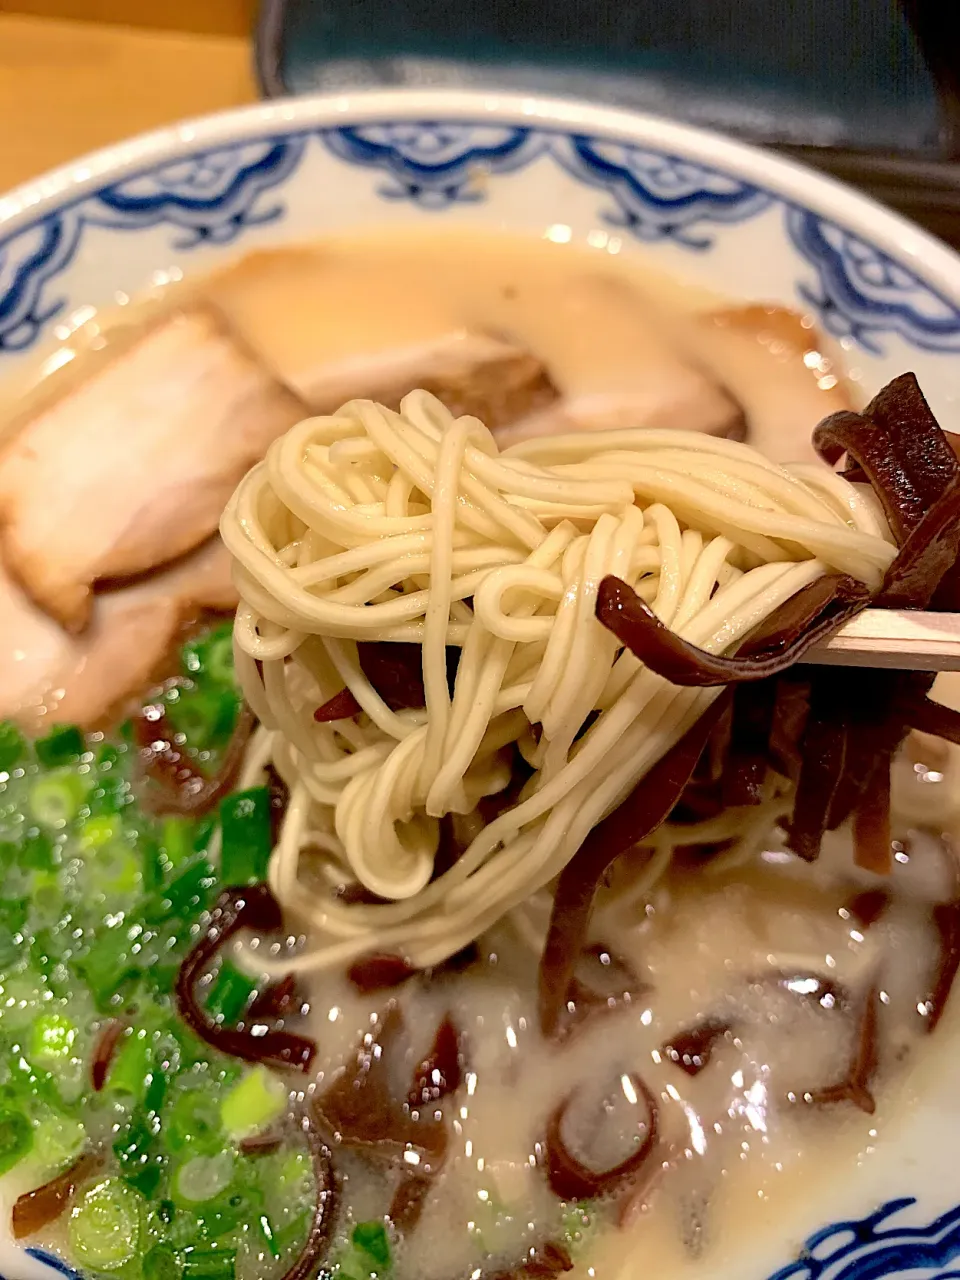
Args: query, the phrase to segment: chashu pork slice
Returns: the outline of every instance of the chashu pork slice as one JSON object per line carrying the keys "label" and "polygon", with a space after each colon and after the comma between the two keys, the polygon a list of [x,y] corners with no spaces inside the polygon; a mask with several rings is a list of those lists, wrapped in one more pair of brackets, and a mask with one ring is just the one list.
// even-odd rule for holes
{"label": "chashu pork slice", "polygon": [[89,621],[94,583],[135,576],[182,555],[214,533],[225,502],[246,470],[261,457],[271,442],[306,413],[300,401],[270,375],[230,336],[211,309],[195,307],[166,316],[81,382],[28,419],[0,455],[0,550],[7,569],[42,608],[72,631],[80,631]]}
{"label": "chashu pork slice", "polygon": [[746,418],[746,441],[776,463],[807,462],[818,458],[811,442],[813,429],[824,417],[839,410],[855,408],[855,396],[845,376],[839,355],[808,318],[778,305],[751,304],[720,309],[691,317],[678,335],[693,356],[741,403]]}
{"label": "chashu pork slice", "polygon": [[267,366],[318,414],[332,414],[351,399],[373,399],[395,410],[406,393],[421,388],[437,396],[455,416],[474,415],[491,428],[531,413],[555,400],[558,394],[542,361],[518,341],[465,320],[465,313],[451,304],[450,289],[422,276],[422,266],[410,277],[410,263],[387,273],[371,272],[371,265],[323,249],[291,248],[253,252],[204,283],[205,294]]}
{"label": "chashu pork slice", "polygon": [[555,299],[552,308],[541,317],[536,351],[544,352],[561,396],[555,403],[506,425],[496,433],[501,449],[530,438],[574,431],[600,431],[620,429],[680,429],[733,438],[743,438],[742,408],[719,379],[683,351],[676,342],[667,316],[623,281],[600,275],[581,279],[567,298]]}
{"label": "chashu pork slice", "polygon": [[218,536],[173,565],[133,584],[95,595],[89,627],[80,636],[70,635],[26,596],[9,576],[0,571],[0,718],[13,718],[33,732],[45,724],[68,722],[92,728],[128,698],[144,690],[176,643],[183,624],[205,609],[228,612],[239,602],[231,580],[229,555]]}

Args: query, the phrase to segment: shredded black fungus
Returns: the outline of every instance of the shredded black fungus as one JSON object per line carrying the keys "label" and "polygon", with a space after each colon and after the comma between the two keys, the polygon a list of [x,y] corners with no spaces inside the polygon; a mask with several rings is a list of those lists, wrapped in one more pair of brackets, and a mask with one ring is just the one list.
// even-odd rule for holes
{"label": "shredded black fungus", "polygon": [[618,1189],[638,1177],[657,1146],[659,1131],[659,1109],[653,1094],[639,1076],[630,1072],[630,1078],[637,1095],[643,1097],[647,1108],[644,1138],[625,1160],[606,1170],[596,1170],[586,1165],[571,1152],[562,1135],[563,1122],[575,1095],[571,1094],[557,1107],[548,1121],[545,1141],[548,1179],[551,1187],[557,1196],[566,1201],[589,1199]]}
{"label": "shredded black fungus", "polygon": [[224,752],[217,773],[207,776],[175,742],[175,733],[161,704],[152,704],[133,720],[142,774],[153,785],[143,788],[141,800],[144,806],[157,813],[190,816],[200,816],[211,811],[234,786],[248,741],[256,724],[252,711],[244,704],[239,711],[231,738]]}
{"label": "shredded black fungus", "polygon": [[573,1269],[574,1263],[568,1251],[562,1245],[549,1241],[534,1249],[531,1256],[524,1262],[508,1270],[491,1273],[483,1272],[478,1280],[551,1280],[555,1277]]}
{"label": "shredded black fungus", "polygon": [[360,713],[362,708],[350,689],[344,688],[315,710],[314,715],[315,721],[322,723],[348,719]]}
{"label": "shredded black fungus", "polygon": [[836,1083],[826,1086],[804,1090],[799,1096],[801,1101],[820,1106],[848,1102],[868,1114],[874,1114],[876,1105],[870,1086],[878,1064],[878,1033],[879,991],[874,987],[866,993],[858,1020],[855,1045],[845,1077]]}
{"label": "shredded black fungus", "polygon": [[[391,1000],[379,1018],[375,1029],[363,1037],[352,1063],[312,1103],[312,1117],[321,1130],[345,1150],[352,1150],[400,1175],[388,1215],[400,1233],[411,1231],[420,1217],[433,1179],[446,1159],[450,1134],[436,1103],[459,1087],[462,1067],[458,1034],[449,1016],[440,1021],[430,1053],[415,1069],[407,1097],[398,1097],[394,1091],[395,1060],[403,1051],[404,1021],[396,1003]],[[408,1160],[411,1152],[418,1156],[415,1167]]]}
{"label": "shredded black fungus", "polygon": [[251,1021],[257,1022],[294,1016],[303,1009],[304,999],[300,991],[294,974],[288,974],[282,979],[265,987],[254,999],[248,1011],[248,1015]]}
{"label": "shredded black fungus", "polygon": [[[719,657],[703,652],[670,632],[627,584],[612,576],[601,581],[596,616],[650,668],[677,685],[728,687],[706,715],[640,782],[623,804],[592,831],[560,876],[540,969],[540,1014],[544,1032],[556,1035],[569,994],[573,966],[584,945],[593,897],[612,863],[669,818],[677,824],[705,819],[729,807],[761,803],[772,771],[795,784],[793,811],[787,823],[787,846],[804,859],[817,859],[825,832],[851,820],[858,865],[885,874],[893,868],[889,813],[891,761],[913,727],[960,744],[960,715],[928,698],[934,675],[923,672],[811,666],[798,675],[792,665],[866,606],[960,609],[960,461],[953,441],[940,429],[911,373],[892,381],[861,414],[842,413],[826,419],[814,432],[815,446],[830,465],[846,457],[847,477],[872,485],[886,513],[899,550],[879,590],[871,595],[861,583],[840,574],[827,575],[796,595],[744,640],[735,655]],[[939,905],[935,922],[941,938],[941,960],[929,1001],[935,1026],[960,962],[960,902]]]}
{"label": "shredded black fungus", "polygon": [[336,1226],[339,1208],[340,1188],[330,1149],[323,1137],[317,1130],[309,1113],[304,1112],[300,1119],[300,1126],[310,1154],[315,1187],[314,1209],[307,1238],[297,1258],[284,1273],[280,1280],[313,1280],[327,1256]]}
{"label": "shredded black fungus", "polygon": [[864,891],[854,896],[847,904],[845,908],[861,929],[869,928],[882,917],[890,903],[892,897],[885,889],[873,889]]}
{"label": "shredded black fungus", "polygon": [[766,679],[794,665],[808,650],[833,633],[868,605],[871,595],[863,585],[845,575],[831,574],[818,579],[796,594],[773,615],[774,626],[765,625],[741,644],[742,655],[730,657],[712,655],[684,640],[666,627],[630,586],[615,576],[607,576],[600,584],[596,608],[597,619],[617,636],[646,666],[674,684],[685,686],[714,686]]}
{"label": "shredded black fungus", "polygon": [[932,919],[939,943],[937,963],[935,969],[931,992],[925,1003],[927,1011],[926,1028],[928,1033],[933,1032],[942,1018],[960,966],[960,900],[936,905],[933,909]]}
{"label": "shredded black fungus", "polygon": [[540,968],[539,983],[540,1021],[546,1035],[556,1034],[578,959],[584,949],[586,930],[595,894],[607,869],[620,856],[657,828],[674,808],[692,774],[712,730],[722,714],[727,693],[722,693],[673,748],[653,766],[620,807],[594,828],[559,876]]}
{"label": "shredded black fungus", "polygon": [[242,927],[262,934],[277,931],[282,923],[280,908],[267,885],[259,885],[225,890],[217,901],[204,934],[183,961],[177,975],[175,993],[178,1012],[183,1021],[204,1041],[225,1054],[247,1061],[308,1071],[316,1052],[316,1045],[312,1040],[277,1027],[258,1022],[249,1015],[244,1023],[231,1027],[213,1021],[197,1001],[195,989],[198,981],[209,968],[224,944]]}
{"label": "shredded black fungus", "polygon": [[107,1021],[100,1029],[91,1057],[90,1071],[91,1083],[95,1092],[102,1091],[119,1041],[128,1025],[126,1021],[118,1018]]}
{"label": "shredded black fungus", "polygon": [[12,1213],[12,1229],[14,1238],[20,1240],[35,1234],[60,1218],[67,1208],[77,1186],[100,1169],[104,1159],[98,1152],[90,1151],[84,1153],[66,1170],[35,1190],[22,1194],[15,1202]]}
{"label": "shredded black fungus", "polygon": [[420,972],[402,957],[393,953],[371,953],[356,960],[348,967],[347,978],[356,990],[362,994],[368,994],[397,987],[414,977]]}
{"label": "shredded black fungus", "polygon": [[714,1049],[733,1029],[733,1024],[726,1020],[715,1018],[706,1018],[693,1026],[677,1032],[661,1049],[663,1056],[674,1063],[689,1076],[695,1077],[708,1066]]}

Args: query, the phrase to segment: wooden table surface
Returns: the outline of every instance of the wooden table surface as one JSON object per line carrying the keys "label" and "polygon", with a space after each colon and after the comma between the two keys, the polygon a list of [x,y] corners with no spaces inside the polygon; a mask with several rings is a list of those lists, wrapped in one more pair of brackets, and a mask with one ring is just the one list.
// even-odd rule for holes
{"label": "wooden table surface", "polygon": [[[202,34],[186,31],[135,28],[90,21],[70,21],[16,14],[0,0],[0,192],[92,149],[181,118],[252,101],[258,97],[252,71],[250,40],[240,34]],[[221,21],[214,29],[249,28],[244,13],[244,23]],[[61,2],[60,12],[84,11],[81,0],[66,8]],[[191,11],[198,12],[207,0],[192,0]]]}

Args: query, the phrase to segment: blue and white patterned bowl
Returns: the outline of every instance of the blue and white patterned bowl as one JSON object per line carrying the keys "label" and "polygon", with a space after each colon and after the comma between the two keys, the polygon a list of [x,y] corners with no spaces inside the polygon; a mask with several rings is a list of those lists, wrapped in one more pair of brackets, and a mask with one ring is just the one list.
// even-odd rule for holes
{"label": "blue and white patterned bowl", "polygon": [[[619,236],[623,254],[645,255],[657,266],[727,295],[806,308],[842,343],[851,373],[870,391],[905,369],[915,369],[944,425],[960,427],[960,259],[922,231],[840,185],[764,152],[697,130],[633,113],[509,94],[398,91],[280,101],[167,129],[97,153],[0,198],[0,378],[31,358],[79,311],[116,303],[156,283],[200,272],[242,251],[347,229],[437,222],[525,231],[580,243],[598,231]],[[957,1015],[940,1029],[938,1055],[905,1085],[900,1107],[874,1144],[840,1151],[835,1168],[808,1169],[801,1188],[752,1214],[742,1247],[712,1265],[709,1280],[943,1280],[960,1276],[960,1189],[955,1151],[960,1147],[960,1104],[947,1065]],[[0,1270],[7,1280],[51,1280],[70,1271],[33,1251],[21,1252],[0,1237]],[[642,1272],[639,1258],[623,1277]]]}

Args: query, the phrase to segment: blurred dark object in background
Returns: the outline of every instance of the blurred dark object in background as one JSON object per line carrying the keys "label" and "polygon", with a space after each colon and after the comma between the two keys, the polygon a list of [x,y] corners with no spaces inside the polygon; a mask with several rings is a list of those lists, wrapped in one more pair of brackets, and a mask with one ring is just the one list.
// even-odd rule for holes
{"label": "blurred dark object in background", "polygon": [[960,0],[629,0],[471,0],[263,0],[257,38],[257,69],[265,95],[363,87],[501,87],[573,96],[652,111],[770,145],[860,187],[960,248]]}

